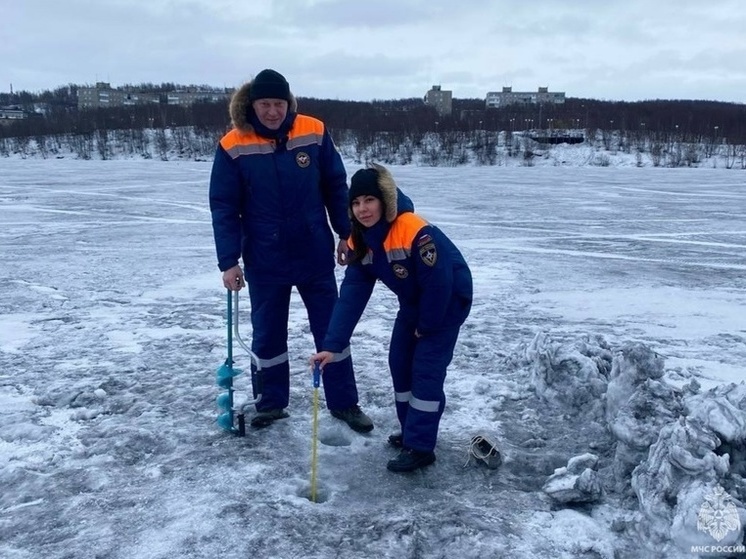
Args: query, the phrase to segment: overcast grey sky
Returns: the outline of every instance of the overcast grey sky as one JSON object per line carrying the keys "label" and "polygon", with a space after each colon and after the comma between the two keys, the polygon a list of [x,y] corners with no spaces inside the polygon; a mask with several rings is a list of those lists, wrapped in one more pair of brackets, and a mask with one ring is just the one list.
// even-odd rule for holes
{"label": "overcast grey sky", "polygon": [[169,82],[234,87],[268,66],[285,74],[297,96],[360,100],[422,97],[434,83],[452,91],[455,98],[483,98],[487,92],[511,85],[514,91],[528,91],[543,86],[575,96],[609,100],[675,99],[707,99],[746,103],[746,11],[742,0],[484,0],[142,0],[5,0],[0,21],[0,90],[41,91],[72,83],[85,85],[104,80],[114,85]]}

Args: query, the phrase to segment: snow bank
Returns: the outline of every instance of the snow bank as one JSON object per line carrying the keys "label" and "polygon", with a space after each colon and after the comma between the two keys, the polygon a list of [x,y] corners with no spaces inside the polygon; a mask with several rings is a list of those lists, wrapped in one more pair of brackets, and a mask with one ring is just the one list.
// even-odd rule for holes
{"label": "snow bank", "polygon": [[586,339],[572,344],[564,344],[551,341],[546,334],[539,333],[524,352],[523,358],[529,365],[531,383],[539,398],[548,402],[553,402],[573,413],[581,411],[592,416],[600,415],[602,409],[602,396],[607,391],[608,377],[608,370],[611,364],[611,354],[604,341]]}
{"label": "snow bank", "polygon": [[727,384],[702,393],[695,379],[681,389],[668,385],[664,377],[665,360],[642,343],[627,343],[613,349],[601,338],[587,338],[572,342],[552,340],[546,333],[539,333],[523,352],[524,364],[530,373],[531,385],[538,398],[555,411],[559,417],[580,416],[588,422],[602,421],[613,439],[606,464],[600,465],[597,455],[588,453],[571,458],[566,467],[557,469],[545,482],[543,489],[558,506],[599,502],[603,488],[612,490],[615,498],[633,497],[638,508],[624,529],[635,535],[648,549],[668,553],[691,552],[692,546],[738,546],[744,542],[746,484],[746,384]]}

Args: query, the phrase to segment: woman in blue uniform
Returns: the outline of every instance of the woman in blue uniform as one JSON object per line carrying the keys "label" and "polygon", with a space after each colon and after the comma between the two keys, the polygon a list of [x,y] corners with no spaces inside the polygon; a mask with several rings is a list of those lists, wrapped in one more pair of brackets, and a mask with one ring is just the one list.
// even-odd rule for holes
{"label": "woman in blue uniform", "polygon": [[469,314],[473,293],[471,272],[459,250],[443,232],[414,213],[411,200],[398,189],[389,170],[375,163],[352,176],[349,195],[352,232],[348,240],[349,263],[321,351],[311,356],[311,363],[317,362],[323,367],[343,357],[353,332],[371,296],[376,280],[380,280],[398,296],[399,307],[391,336],[389,363],[395,395],[396,410],[402,433],[389,436],[389,444],[401,449],[399,456],[388,462],[388,469],[395,472],[409,472],[433,463],[439,423],[445,406],[444,382],[461,326]]}

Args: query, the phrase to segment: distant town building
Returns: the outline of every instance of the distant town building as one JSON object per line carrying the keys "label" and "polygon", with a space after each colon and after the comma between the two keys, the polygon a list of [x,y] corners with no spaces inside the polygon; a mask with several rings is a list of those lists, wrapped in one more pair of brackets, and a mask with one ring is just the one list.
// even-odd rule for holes
{"label": "distant town building", "polygon": [[547,87],[538,87],[538,90],[533,92],[513,92],[511,87],[503,87],[501,92],[488,92],[486,98],[486,108],[498,108],[514,104],[542,104],[546,103],[559,104],[564,104],[565,100],[565,92],[550,92]]}
{"label": "distant town building", "polygon": [[173,91],[166,94],[167,104],[172,105],[190,105],[199,102],[218,102],[226,100],[230,97],[230,93],[214,91],[196,90],[179,90],[177,91]]}
{"label": "distant town building", "polygon": [[433,106],[436,110],[438,114],[444,116],[451,115],[452,111],[452,91],[448,90],[442,90],[440,85],[433,85],[431,89],[427,93],[424,99],[425,104],[429,106]]}
{"label": "distant town building", "polygon": [[91,87],[78,87],[78,109],[88,109],[129,106],[153,103],[160,103],[160,97],[158,94],[133,91],[129,89],[112,88],[110,84],[106,82],[97,82],[95,86]]}
{"label": "distant town building", "polygon": [[0,123],[5,124],[20,120],[26,119],[28,116],[27,112],[23,110],[20,106],[12,105],[10,106],[0,107]]}
{"label": "distant town building", "polygon": [[110,107],[119,107],[160,103],[162,96],[167,104],[174,105],[188,106],[196,102],[218,102],[229,99],[231,92],[224,90],[215,90],[211,91],[195,89],[173,91],[162,94],[158,93],[138,91],[130,87],[122,88],[112,88],[108,82],[98,82],[94,87],[78,87],[78,109],[92,109]]}

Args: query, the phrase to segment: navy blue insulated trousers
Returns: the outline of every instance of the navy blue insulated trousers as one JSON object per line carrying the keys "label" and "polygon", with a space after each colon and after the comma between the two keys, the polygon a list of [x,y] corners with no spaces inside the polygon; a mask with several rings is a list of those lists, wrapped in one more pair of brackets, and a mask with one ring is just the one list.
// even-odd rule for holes
{"label": "navy blue insulated trousers", "polygon": [[[287,284],[260,283],[248,282],[251,305],[252,339],[252,350],[262,362],[262,399],[255,405],[258,411],[287,408],[289,401],[288,322],[292,285]],[[317,351],[320,351],[338,295],[335,275],[331,272],[308,283],[295,285],[307,310],[310,327]],[[358,395],[354,376],[351,355],[343,360],[327,365],[324,370],[323,383],[327,407],[333,410],[346,409],[358,403]],[[310,385],[310,374],[306,379]]]}
{"label": "navy blue insulated trousers", "polygon": [[389,365],[393,382],[397,415],[402,428],[404,447],[421,451],[434,451],[440,420],[443,413],[446,401],[444,390],[446,370],[452,359],[455,346],[461,326],[444,328],[420,338],[414,335],[416,325],[398,316],[394,324],[389,355]]}

